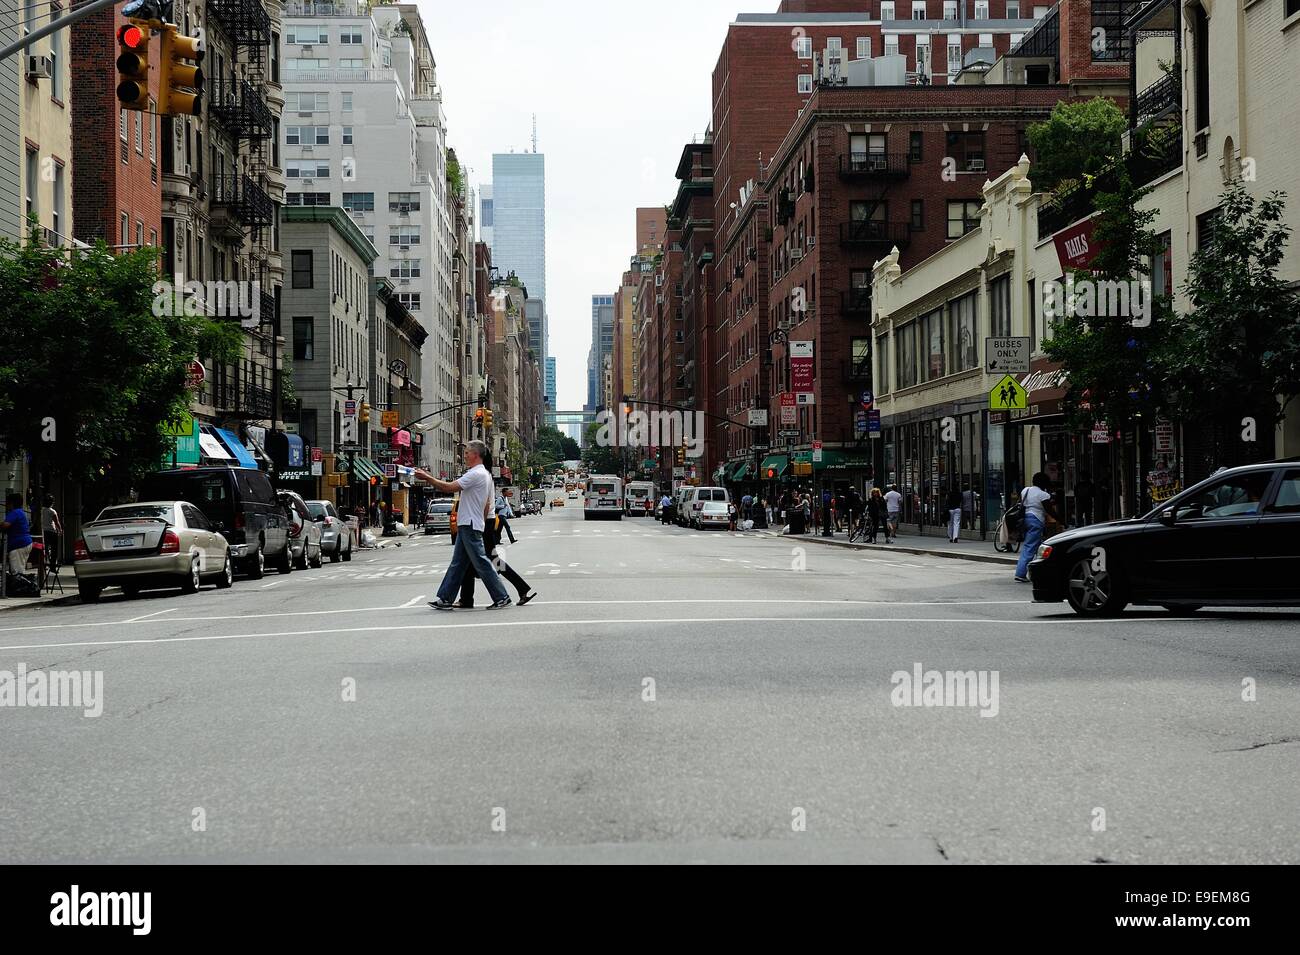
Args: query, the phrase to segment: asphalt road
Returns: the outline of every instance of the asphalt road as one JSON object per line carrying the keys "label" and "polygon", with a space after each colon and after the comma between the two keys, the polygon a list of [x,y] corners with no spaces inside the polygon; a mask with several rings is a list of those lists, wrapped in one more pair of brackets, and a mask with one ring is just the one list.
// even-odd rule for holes
{"label": "asphalt road", "polygon": [[[1080,621],[1064,607],[1033,605],[1008,568],[959,560],[853,551],[766,537],[684,531],[639,519],[589,524],[571,508],[517,521],[509,559],[541,594],[529,607],[441,614],[429,609],[450,553],[446,538],[420,538],[340,564],[187,597],[168,593],[0,613],[0,669],[103,671],[103,715],[70,708],[0,708],[0,861],[642,861],[1300,863],[1300,631],[1295,613],[1232,611],[1179,619],[1157,611],[1099,623]],[[899,706],[895,674],[974,670],[987,692],[975,705]],[[1255,701],[1243,701],[1243,680],[1254,681]]]}

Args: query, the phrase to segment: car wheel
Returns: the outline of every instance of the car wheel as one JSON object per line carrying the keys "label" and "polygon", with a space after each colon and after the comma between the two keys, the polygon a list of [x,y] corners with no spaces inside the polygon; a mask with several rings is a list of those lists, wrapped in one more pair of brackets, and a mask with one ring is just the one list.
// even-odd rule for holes
{"label": "car wheel", "polygon": [[128,599],[134,599],[140,594],[140,587],[135,585],[122,585],[121,589],[124,595]]}
{"label": "car wheel", "polygon": [[1195,614],[1202,609],[1202,605],[1163,605],[1163,609],[1175,616],[1190,616]]}
{"label": "car wheel", "polygon": [[318,546],[316,553],[315,558],[309,562],[311,568],[318,569],[323,565],[324,559],[323,550]]}
{"label": "car wheel", "polygon": [[217,589],[228,589],[233,586],[234,578],[234,573],[233,562],[228,552],[225,557],[222,569],[216,583]]}
{"label": "car wheel", "polygon": [[276,568],[279,574],[283,575],[287,575],[292,572],[294,565],[294,560],[290,546],[286,545],[285,549],[281,553],[276,562]]}
{"label": "car wheel", "polygon": [[1076,613],[1085,616],[1109,616],[1117,614],[1126,606],[1127,600],[1122,594],[1122,583],[1115,572],[1094,570],[1092,559],[1085,557],[1077,560],[1072,566],[1067,579],[1067,600]]}
{"label": "car wheel", "polygon": [[98,585],[78,582],[78,589],[79,597],[83,603],[92,604],[98,602],[102,591],[102,587]]}
{"label": "car wheel", "polygon": [[248,560],[248,575],[250,579],[259,580],[263,578],[265,573],[265,555],[260,545]]}
{"label": "car wheel", "polygon": [[201,586],[201,577],[200,562],[196,556],[191,562],[188,574],[181,580],[181,589],[183,593],[190,594],[198,592]]}
{"label": "car wheel", "polygon": [[343,551],[342,558],[343,562],[350,562],[352,559],[352,549],[350,541],[348,547]]}
{"label": "car wheel", "polygon": [[342,554],[343,546],[342,537],[340,536],[334,550],[329,556],[331,563],[338,563],[342,558]]}
{"label": "car wheel", "polygon": [[307,545],[305,542],[298,560],[293,562],[298,570],[307,570],[309,562],[307,552]]}

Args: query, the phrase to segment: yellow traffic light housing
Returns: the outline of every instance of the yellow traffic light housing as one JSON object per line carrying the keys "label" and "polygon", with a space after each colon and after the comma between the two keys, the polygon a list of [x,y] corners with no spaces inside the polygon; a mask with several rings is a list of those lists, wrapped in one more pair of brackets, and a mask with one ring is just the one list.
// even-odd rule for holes
{"label": "yellow traffic light housing", "polygon": [[484,412],[483,422],[485,428],[491,428],[493,425],[493,413],[491,409],[486,409]]}
{"label": "yellow traffic light housing", "polygon": [[205,46],[202,37],[189,37],[181,34],[175,25],[169,24],[164,27],[161,37],[159,113],[165,115],[196,115],[200,113],[204,76],[198,64],[203,60]]}
{"label": "yellow traffic light housing", "polygon": [[118,74],[116,93],[121,108],[144,111],[149,110],[149,85],[148,81],[150,29],[146,24],[138,22],[128,22],[119,26],[117,33],[119,52],[116,62]]}
{"label": "yellow traffic light housing", "polygon": [[367,424],[370,422],[371,412],[371,408],[367,402],[363,401],[360,406],[359,419],[362,424]]}

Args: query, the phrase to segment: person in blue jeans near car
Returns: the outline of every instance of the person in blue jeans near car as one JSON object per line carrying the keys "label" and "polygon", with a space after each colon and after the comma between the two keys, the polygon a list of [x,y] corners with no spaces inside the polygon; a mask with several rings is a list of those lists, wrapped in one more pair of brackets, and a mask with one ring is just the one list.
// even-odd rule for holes
{"label": "person in blue jeans near car", "polygon": [[1043,537],[1044,528],[1048,515],[1054,520],[1059,520],[1053,507],[1048,478],[1043,472],[1034,474],[1032,484],[1022,491],[1021,502],[1025,507],[1023,540],[1016,569],[1015,581],[1028,582],[1027,569],[1030,562],[1035,556]]}
{"label": "person in blue jeans near car", "polygon": [[460,493],[457,514],[457,534],[451,561],[438,592],[438,599],[429,603],[436,610],[452,610],[466,568],[471,565],[487,588],[493,601],[491,609],[500,609],[512,605],[506,589],[486,553],[484,545],[485,517],[489,510],[494,488],[493,479],[483,463],[487,453],[487,446],[482,441],[469,441],[464,452],[467,471],[458,479],[451,482],[441,481],[422,469],[416,469],[415,476],[445,493]]}

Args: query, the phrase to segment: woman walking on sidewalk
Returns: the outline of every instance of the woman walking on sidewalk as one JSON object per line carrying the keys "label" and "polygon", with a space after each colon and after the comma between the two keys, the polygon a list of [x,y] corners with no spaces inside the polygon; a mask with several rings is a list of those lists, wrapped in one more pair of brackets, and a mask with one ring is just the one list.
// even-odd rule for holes
{"label": "woman walking on sidewalk", "polygon": [[951,543],[958,543],[961,526],[963,501],[962,492],[954,485],[947,494],[946,505],[948,513],[948,538]]}
{"label": "woman walking on sidewalk", "polygon": [[885,501],[880,489],[877,487],[872,489],[871,493],[866,505],[866,515],[869,525],[868,543],[875,544],[880,530],[883,525],[886,529],[886,536],[888,540],[888,514]]}
{"label": "woman walking on sidewalk", "polygon": [[1044,527],[1049,516],[1054,520],[1059,520],[1052,503],[1048,479],[1044,473],[1040,472],[1034,475],[1032,484],[1022,491],[1021,502],[1025,508],[1024,521],[1024,535],[1014,579],[1018,582],[1028,582],[1027,571],[1029,563],[1036,555],[1039,544],[1042,540]]}

